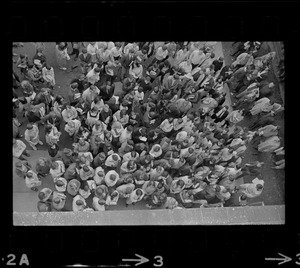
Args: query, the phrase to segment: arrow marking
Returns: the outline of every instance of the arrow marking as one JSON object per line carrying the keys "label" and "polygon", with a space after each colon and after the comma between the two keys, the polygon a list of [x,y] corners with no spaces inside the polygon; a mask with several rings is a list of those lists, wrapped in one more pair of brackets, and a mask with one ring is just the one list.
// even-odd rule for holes
{"label": "arrow marking", "polygon": [[277,264],[279,265],[283,264],[292,260],[292,258],[286,256],[280,253],[278,253],[279,255],[283,257],[284,258],[265,258],[265,260],[276,261],[283,261]]}
{"label": "arrow marking", "polygon": [[136,261],[139,262],[134,265],[137,266],[150,261],[149,260],[149,259],[146,258],[138,254],[136,254],[134,255],[140,258],[138,259],[122,259],[122,261],[128,261],[126,262],[131,261],[135,261],[136,263]]}

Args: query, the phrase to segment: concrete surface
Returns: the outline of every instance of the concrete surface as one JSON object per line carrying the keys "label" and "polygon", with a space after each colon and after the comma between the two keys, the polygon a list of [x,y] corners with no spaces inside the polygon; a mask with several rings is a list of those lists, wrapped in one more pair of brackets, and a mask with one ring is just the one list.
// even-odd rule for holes
{"label": "concrete surface", "polygon": [[209,208],[187,209],[163,210],[123,211],[116,213],[111,211],[99,212],[83,212],[79,213],[69,212],[58,212],[36,213],[31,212],[25,213],[13,212],[13,223],[15,226],[20,225],[49,225],[123,225],[209,225],[259,225],[263,224],[267,225],[272,224],[276,225],[285,224],[285,205],[280,206],[268,206],[225,208]]}

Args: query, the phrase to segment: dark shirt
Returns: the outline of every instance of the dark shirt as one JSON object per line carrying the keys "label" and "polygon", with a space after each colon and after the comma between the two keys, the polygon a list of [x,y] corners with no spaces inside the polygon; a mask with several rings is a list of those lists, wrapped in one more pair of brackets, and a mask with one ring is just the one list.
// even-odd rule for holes
{"label": "dark shirt", "polygon": [[221,69],[223,65],[223,61],[215,60],[211,63],[214,65],[214,71],[216,72],[220,70],[221,70]]}
{"label": "dark shirt", "polygon": [[59,150],[59,148],[57,144],[55,144],[55,148],[53,150],[50,146],[48,149],[48,152],[51,157],[55,157],[57,154]]}

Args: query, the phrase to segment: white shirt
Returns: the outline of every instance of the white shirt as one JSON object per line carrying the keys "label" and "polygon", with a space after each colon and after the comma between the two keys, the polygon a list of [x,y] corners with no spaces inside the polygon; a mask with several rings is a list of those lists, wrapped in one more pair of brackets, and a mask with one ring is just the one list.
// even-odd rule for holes
{"label": "white shirt", "polygon": [[16,142],[13,146],[13,156],[19,158],[23,152],[26,149],[26,145],[20,140],[16,140]]}
{"label": "white shirt", "polygon": [[100,72],[98,73],[97,74],[94,70],[95,67],[87,73],[86,77],[88,82],[92,84],[94,84],[98,81],[100,80]]}
{"label": "white shirt", "polygon": [[78,114],[76,108],[72,106],[70,107],[72,108],[68,109],[67,108],[62,111],[62,116],[65,122],[67,123],[71,120],[77,118]]}
{"label": "white shirt", "polygon": [[132,132],[128,132],[126,127],[121,133],[120,137],[119,138],[120,143],[123,143],[131,139],[132,136]]}
{"label": "white shirt", "polygon": [[35,144],[37,144],[39,140],[39,130],[37,126],[35,125],[33,125],[33,128],[29,130],[30,129],[26,129],[24,134],[26,142],[27,141],[29,141]]}
{"label": "white shirt", "polygon": [[116,167],[118,164],[118,160],[116,163],[113,159],[112,156],[115,155],[118,157],[119,161],[121,160],[120,156],[117,154],[113,154],[111,155],[106,159],[105,164],[106,166],[111,167]]}
{"label": "white shirt", "polygon": [[96,42],[94,45],[90,44],[88,45],[86,49],[87,49],[87,53],[91,54],[92,55],[96,55],[97,49],[98,51],[98,46]]}
{"label": "white shirt", "polygon": [[192,67],[191,63],[189,64],[188,65],[187,61],[185,61],[181,63],[180,62],[179,67],[182,68],[185,72],[186,73],[191,73],[192,69]]}
{"label": "white shirt", "polygon": [[[95,173],[94,178],[93,178],[97,185],[99,185],[104,181],[105,175],[104,169],[100,166],[95,169]],[[101,178],[98,174],[98,172],[99,172],[102,171],[103,173],[103,178],[101,175]]]}
{"label": "white shirt", "polygon": [[166,119],[160,124],[160,128],[165,132],[169,132],[173,130],[173,121],[171,124],[168,119]]}
{"label": "white shirt", "polygon": [[94,175],[94,170],[93,168],[89,166],[89,170],[90,171],[86,172],[82,169],[84,168],[80,169],[79,173],[80,177],[82,180],[86,180],[93,177]]}
{"label": "white shirt", "polygon": [[[82,211],[86,205],[86,202],[84,198],[80,195],[76,195],[73,199],[72,206],[74,212]],[[84,205],[80,206],[76,205],[76,201],[79,200],[83,201]]]}
{"label": "white shirt", "polygon": [[165,50],[164,51],[162,47],[159,47],[156,52],[155,56],[157,60],[162,60],[167,57],[168,53],[168,50],[167,49]]}
{"label": "white shirt", "polygon": [[118,57],[122,56],[122,48],[121,46],[118,50],[117,47],[113,47],[111,50],[112,56],[114,57]]}
{"label": "white shirt", "polygon": [[195,50],[190,54],[189,58],[191,61],[191,63],[197,65],[203,62],[205,58],[205,54],[202,52],[201,54],[200,50],[197,49]]}
{"label": "white shirt", "polygon": [[[105,182],[108,187],[113,187],[117,182],[120,178],[119,179],[119,174],[115,171],[114,170],[110,170],[110,171],[106,173],[105,178]],[[110,179],[111,174],[112,175],[115,175],[116,177],[116,179],[114,181]]]}
{"label": "white shirt", "polygon": [[63,162],[59,160],[58,160],[54,162],[58,163],[58,168],[54,169],[51,168],[50,171],[50,173],[53,178],[57,178],[62,176],[63,175],[65,171],[65,167]]}
{"label": "white shirt", "polygon": [[123,161],[126,162],[132,160],[136,160],[139,156],[139,155],[136,151],[136,156],[134,157],[132,157],[131,152],[129,152],[123,155]]}
{"label": "white shirt", "polygon": [[101,205],[98,203],[99,199],[99,198],[95,196],[93,197],[93,201],[92,205],[96,211],[105,211],[105,205]]}

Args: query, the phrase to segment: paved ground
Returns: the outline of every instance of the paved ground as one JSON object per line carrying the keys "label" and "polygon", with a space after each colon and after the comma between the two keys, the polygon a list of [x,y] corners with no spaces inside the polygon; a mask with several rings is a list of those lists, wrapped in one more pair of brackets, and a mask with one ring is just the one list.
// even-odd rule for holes
{"label": "paved ground", "polygon": [[[265,162],[266,164],[262,170],[262,177],[265,181],[265,189],[262,195],[254,200],[256,201],[263,201],[267,205],[271,205],[284,204],[284,170],[277,171],[270,169],[271,159],[269,154],[263,153],[265,154],[258,155],[258,159]],[[26,187],[24,181],[13,172],[13,207],[14,211],[22,212],[37,211],[36,205],[38,200],[37,193],[32,191]],[[56,62],[54,53],[55,43],[46,43],[45,48],[47,60],[54,69],[57,83],[55,87],[54,92],[65,97],[71,80],[79,73],[80,75],[79,68],[72,72],[68,73],[59,69]],[[215,52],[216,57],[225,55],[224,56],[227,65],[231,60],[229,54],[230,46],[230,42],[218,42]],[[144,202],[140,202],[133,206],[125,207],[124,202],[121,201],[117,206],[111,206],[108,210],[121,210],[125,209],[130,210],[146,209]],[[45,145],[42,146],[38,145],[38,151],[31,151],[32,156],[29,161],[35,166],[36,159],[41,156],[48,156]],[[25,43],[24,47],[15,49],[15,53],[26,53],[31,59],[35,52],[35,48],[33,43]],[[66,132],[62,131],[62,135],[59,144],[60,148],[71,148],[72,143]],[[246,152],[244,160],[246,162],[256,160],[257,156],[252,155],[252,150],[250,147]],[[51,178],[45,178],[41,187],[49,187],[55,189]],[[44,129],[40,127],[40,135],[42,140],[45,144],[44,133]],[[120,90],[121,83],[117,82],[115,94]],[[230,94],[227,94],[226,104],[231,104]],[[26,124],[21,125],[21,132],[24,132]],[[70,65],[72,66],[76,64],[71,57]],[[277,121],[283,126],[283,117]],[[231,202],[236,204],[236,197],[234,197]],[[19,116],[20,123],[25,119]],[[14,67],[17,73],[20,72]],[[282,129],[282,135],[283,137],[283,127]],[[247,178],[244,179],[247,183]],[[243,179],[239,181],[242,183]],[[15,164],[15,159],[13,161]]]}
{"label": "paved ground", "polygon": [[[252,145],[248,145],[247,149],[245,153],[243,161],[244,163],[252,161],[257,160],[261,161],[265,163],[261,171],[261,177],[265,182],[265,187],[263,192],[260,197],[255,198],[255,201],[263,201],[267,205],[277,205],[284,204],[284,196],[285,174],[284,170],[276,170],[269,168],[273,165],[271,155],[270,153],[259,153],[258,156],[252,155],[254,152]],[[275,84],[274,94],[272,98],[275,102],[282,104],[282,101],[278,84],[276,77],[272,71],[270,71],[268,79],[269,82],[274,82]],[[231,46],[231,42],[222,42],[225,61],[228,65],[232,62],[232,58],[230,55]],[[279,132],[279,136],[284,138],[284,113],[279,113],[281,114],[276,115],[276,124],[282,127]],[[259,56],[263,55],[271,51],[268,46],[263,46],[259,52]],[[251,124],[255,119],[255,117],[248,120],[244,120],[239,124],[242,126],[247,126]],[[251,181],[246,177],[244,179],[246,183]]]}

